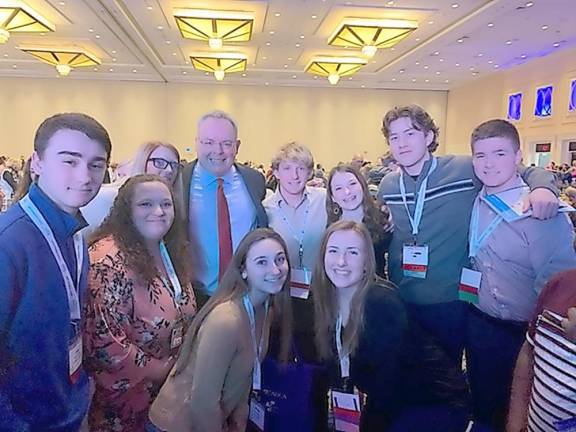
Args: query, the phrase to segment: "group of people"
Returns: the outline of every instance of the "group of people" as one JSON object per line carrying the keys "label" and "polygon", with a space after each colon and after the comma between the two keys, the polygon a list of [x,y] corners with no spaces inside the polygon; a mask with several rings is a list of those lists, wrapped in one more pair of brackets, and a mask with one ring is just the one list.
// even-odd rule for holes
{"label": "group of people", "polygon": [[[77,113],[57,114],[45,120],[35,132],[29,186],[0,219],[0,431],[192,431],[276,431],[280,420],[285,430],[301,430],[293,407],[307,405],[309,431],[408,432],[412,431],[465,432],[472,422],[472,431],[567,431],[576,417],[576,258],[573,246],[574,231],[565,213],[559,213],[558,191],[552,174],[536,167],[521,167],[520,139],[514,126],[503,120],[489,120],[471,132],[471,156],[434,156],[439,132],[432,118],[419,106],[396,107],[385,114],[381,127],[397,169],[388,171],[379,184],[376,201],[358,166],[342,163],[329,170],[325,188],[309,186],[315,166],[311,150],[296,141],[281,146],[270,163],[277,189],[268,192],[263,174],[236,161],[240,143],[236,121],[221,110],[205,114],[197,123],[196,160],[183,165],[177,148],[166,142],[148,142],[138,150],[129,175],[102,186],[113,146],[105,128],[92,117]],[[302,387],[292,404],[268,403],[273,385],[283,377]],[[312,372],[314,379],[300,380],[293,371]]]}

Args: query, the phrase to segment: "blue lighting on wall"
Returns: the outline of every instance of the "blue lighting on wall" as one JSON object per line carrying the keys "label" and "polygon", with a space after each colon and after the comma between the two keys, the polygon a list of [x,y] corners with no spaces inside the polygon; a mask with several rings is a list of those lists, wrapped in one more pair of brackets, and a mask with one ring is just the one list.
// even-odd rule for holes
{"label": "blue lighting on wall", "polygon": [[551,116],[552,112],[552,100],[553,86],[548,86],[546,87],[542,87],[537,89],[535,110],[535,115],[539,117],[544,117]]}
{"label": "blue lighting on wall", "polygon": [[569,111],[576,111],[576,79],[571,81],[570,93],[569,106]]}
{"label": "blue lighting on wall", "polygon": [[519,120],[521,116],[522,93],[516,93],[518,94],[513,94],[509,96],[508,111],[508,119],[513,120]]}

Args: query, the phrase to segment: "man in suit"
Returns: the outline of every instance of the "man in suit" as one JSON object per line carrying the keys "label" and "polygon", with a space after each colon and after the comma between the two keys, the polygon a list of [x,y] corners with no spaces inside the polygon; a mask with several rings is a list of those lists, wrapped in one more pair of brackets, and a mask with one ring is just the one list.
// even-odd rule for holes
{"label": "man in suit", "polygon": [[[199,296],[213,294],[233,252],[246,234],[255,228],[268,226],[266,213],[261,203],[266,193],[264,176],[257,171],[235,162],[240,144],[237,134],[237,125],[226,112],[215,111],[206,114],[200,118],[197,129],[196,144],[197,159],[183,168],[184,194],[184,202],[188,217],[188,232],[195,254],[193,258],[195,278],[201,286]],[[204,300],[199,298],[199,305]]]}

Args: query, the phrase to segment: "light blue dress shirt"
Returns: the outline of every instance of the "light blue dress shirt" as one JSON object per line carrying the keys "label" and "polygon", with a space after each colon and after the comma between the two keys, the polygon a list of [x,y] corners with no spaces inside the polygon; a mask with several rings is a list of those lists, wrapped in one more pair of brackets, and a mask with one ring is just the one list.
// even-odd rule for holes
{"label": "light blue dress shirt", "polygon": [[[206,294],[211,295],[215,292],[218,284],[219,258],[217,199],[217,177],[197,163],[191,178],[189,213],[189,224],[190,238],[194,239],[198,244],[192,245],[199,248],[199,267],[196,271],[198,281],[202,283]],[[229,172],[222,177],[224,182],[224,191],[229,207],[233,248],[234,252],[244,236],[257,226],[256,215],[256,210],[243,178],[234,165]]]}

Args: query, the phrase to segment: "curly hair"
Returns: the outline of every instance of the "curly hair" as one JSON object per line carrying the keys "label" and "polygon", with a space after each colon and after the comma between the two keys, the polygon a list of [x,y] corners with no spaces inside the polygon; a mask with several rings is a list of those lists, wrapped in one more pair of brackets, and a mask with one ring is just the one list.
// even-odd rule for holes
{"label": "curly hair", "polygon": [[396,107],[386,113],[385,117],[383,118],[381,131],[387,140],[388,140],[390,133],[390,124],[394,121],[400,118],[409,118],[414,129],[423,132],[425,136],[429,132],[433,132],[433,141],[428,145],[428,149],[431,153],[435,152],[439,145],[438,141],[439,129],[429,114],[421,107],[417,105],[409,105],[407,106]]}
{"label": "curly hair", "polygon": [[379,242],[385,234],[385,227],[387,223],[388,215],[384,214],[376,205],[370,193],[367,182],[364,177],[357,168],[350,164],[340,163],[330,171],[327,183],[326,203],[327,219],[327,226],[342,219],[342,208],[333,200],[331,184],[333,178],[336,173],[349,173],[355,176],[361,186],[363,193],[363,199],[362,204],[364,212],[363,222],[368,229],[372,237],[374,243]]}
{"label": "curly hair", "polygon": [[[155,175],[144,174],[131,177],[121,186],[110,213],[99,228],[94,232],[90,239],[90,245],[108,236],[112,236],[116,242],[120,251],[125,257],[126,265],[140,277],[142,283],[150,283],[157,275],[157,269],[150,264],[153,260],[145,245],[144,239],[135,226],[132,217],[132,205],[137,186],[144,183],[155,182],[161,183],[167,187],[171,195],[172,201],[176,207],[173,189],[164,179]],[[177,217],[177,208],[175,208],[175,215],[173,223],[164,238],[165,243],[178,277],[182,284],[188,284],[192,279],[189,248],[183,221]]]}

